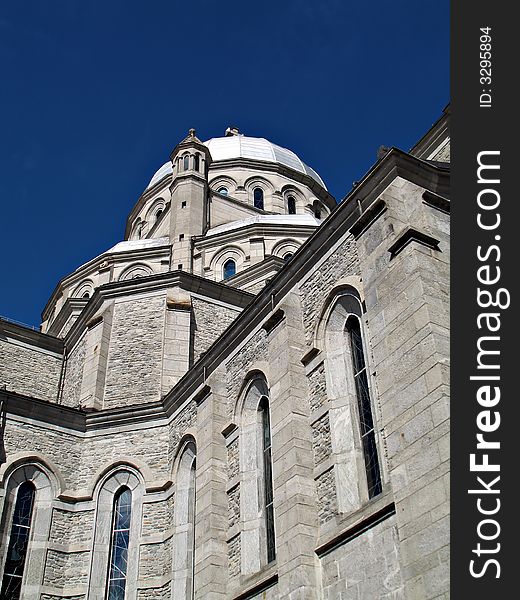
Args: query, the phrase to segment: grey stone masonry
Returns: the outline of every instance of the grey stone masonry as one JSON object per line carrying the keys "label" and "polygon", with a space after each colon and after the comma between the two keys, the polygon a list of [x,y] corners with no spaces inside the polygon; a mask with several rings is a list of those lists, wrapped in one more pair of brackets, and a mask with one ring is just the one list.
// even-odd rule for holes
{"label": "grey stone masonry", "polygon": [[110,343],[104,401],[104,408],[157,400],[160,396],[160,383],[165,299],[164,295],[159,296],[121,301],[116,304]]}
{"label": "grey stone masonry", "polygon": [[62,365],[62,356],[54,352],[3,335],[2,328],[0,322],[0,386],[6,385],[8,390],[50,401],[56,401]]}
{"label": "grey stone masonry", "polygon": [[194,360],[198,359],[236,318],[240,312],[215,303],[192,297],[193,316],[194,338]]}

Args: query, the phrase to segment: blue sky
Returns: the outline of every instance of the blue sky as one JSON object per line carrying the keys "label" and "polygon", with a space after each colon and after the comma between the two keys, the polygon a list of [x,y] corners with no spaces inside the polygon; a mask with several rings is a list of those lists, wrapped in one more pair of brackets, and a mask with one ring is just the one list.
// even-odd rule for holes
{"label": "blue sky", "polygon": [[339,201],[375,161],[380,144],[408,149],[430,127],[449,100],[449,1],[354,2],[349,0],[210,1],[58,0],[10,0],[0,4],[0,198],[2,209],[0,315],[32,325],[39,325],[41,311],[59,279],[123,238],[125,218],[157,168],[167,161],[172,148],[194,127],[202,140],[223,135],[227,125],[236,125],[247,135],[263,137],[293,150],[319,173]]}

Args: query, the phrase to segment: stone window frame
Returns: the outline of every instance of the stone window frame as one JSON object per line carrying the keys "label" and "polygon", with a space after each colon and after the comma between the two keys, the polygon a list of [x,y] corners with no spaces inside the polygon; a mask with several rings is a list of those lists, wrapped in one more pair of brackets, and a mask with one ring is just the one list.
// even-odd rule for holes
{"label": "stone window frame", "polygon": [[121,488],[126,487],[131,491],[132,497],[131,520],[128,555],[128,564],[125,600],[136,600],[138,592],[138,571],[143,498],[145,491],[144,479],[140,473],[132,467],[125,465],[120,465],[111,470],[103,476],[96,487],[94,494],[95,503],[94,532],[90,564],[87,600],[96,600],[106,597],[109,570],[109,566],[112,538],[112,527],[115,495]]}
{"label": "stone window frame", "polygon": [[316,345],[324,349],[324,361],[327,395],[327,404],[331,436],[332,458],[336,490],[338,513],[345,514],[354,513],[370,500],[368,490],[365,467],[365,461],[360,433],[360,425],[350,346],[346,327],[347,319],[353,315],[359,319],[366,363],[380,472],[384,492],[386,481],[386,472],[383,456],[383,443],[378,425],[381,421],[375,390],[375,384],[371,376],[371,356],[369,350],[369,339],[363,316],[364,311],[361,296],[355,287],[349,285],[335,291],[328,298],[318,327]]}
{"label": "stone window frame", "polygon": [[118,281],[126,281],[134,279],[138,277],[145,277],[149,276],[153,274],[153,270],[151,266],[145,263],[134,263],[125,268],[118,277]]}
{"label": "stone window frame", "polygon": [[195,439],[191,436],[186,436],[180,443],[176,458],[174,462],[174,499],[172,545],[173,550],[172,567],[171,598],[175,600],[192,600],[194,593],[195,545],[196,505],[196,467],[197,447]]}
{"label": "stone window frame", "polygon": [[299,189],[293,185],[286,185],[282,187],[283,203],[285,214],[289,215],[288,205],[288,201],[289,197],[293,197],[295,200],[296,215],[302,214],[304,206],[305,206],[306,198],[305,194]]}
{"label": "stone window frame", "polygon": [[31,597],[39,597],[43,579],[52,518],[53,502],[59,492],[58,484],[53,472],[44,465],[35,461],[27,461],[15,466],[5,479],[4,496],[0,500],[1,521],[0,526],[0,582],[2,582],[6,557],[5,553],[8,547],[14,508],[19,487],[26,482],[31,482],[35,488],[35,496],[32,515],[30,535],[25,562],[20,598]]}
{"label": "stone window frame", "polygon": [[257,209],[266,212],[272,211],[273,205],[273,197],[275,189],[272,183],[263,177],[257,176],[253,176],[245,181],[244,186],[247,192],[248,201],[251,206],[254,206],[254,188],[261,188],[263,192],[263,209]]}
{"label": "stone window frame", "polygon": [[[250,575],[258,572],[277,561],[268,562],[266,520],[264,512],[264,499],[265,493],[264,484],[262,412],[258,409],[263,398],[267,398],[268,406],[271,411],[271,396],[266,376],[261,372],[255,372],[245,379],[234,420],[238,426],[240,503],[241,568],[242,575]],[[274,537],[276,546],[276,514],[274,520]],[[272,492],[276,494],[274,487]]]}
{"label": "stone window frame", "polygon": [[71,297],[76,298],[82,298],[86,297],[85,294],[88,294],[88,298],[92,297],[95,290],[94,282],[90,279],[83,280],[76,286],[71,295]]}
{"label": "stone window frame", "polygon": [[235,262],[236,268],[236,274],[240,273],[243,269],[246,258],[246,254],[240,247],[233,245],[228,245],[214,255],[210,262],[210,268],[213,274],[215,281],[224,281],[224,273],[223,268],[227,260],[231,259]]}
{"label": "stone window frame", "polygon": [[[158,197],[153,200],[148,209],[146,213],[146,222],[152,223],[152,228],[161,220],[165,212],[166,208],[166,200],[162,197]],[[157,218],[157,213],[160,209],[161,213]]]}
{"label": "stone window frame", "polygon": [[210,187],[214,192],[218,193],[219,188],[224,187],[228,190],[227,197],[234,197],[236,191],[238,186],[236,180],[228,176],[217,176],[209,183]]}
{"label": "stone window frame", "polygon": [[292,239],[284,239],[276,243],[271,252],[273,255],[283,259],[285,255],[289,252],[294,254],[300,249],[301,243],[296,240]]}

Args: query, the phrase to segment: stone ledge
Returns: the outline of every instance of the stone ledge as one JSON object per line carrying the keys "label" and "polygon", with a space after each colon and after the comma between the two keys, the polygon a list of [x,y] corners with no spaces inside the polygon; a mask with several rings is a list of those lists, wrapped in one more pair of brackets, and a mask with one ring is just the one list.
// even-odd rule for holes
{"label": "stone ledge", "polygon": [[391,260],[401,252],[406,246],[412,242],[416,242],[434,250],[440,251],[439,242],[440,241],[427,234],[413,228],[407,228],[402,234],[388,249],[391,255]]}
{"label": "stone ledge", "polygon": [[396,514],[395,504],[393,501],[387,504],[389,494],[384,494],[382,498],[376,498],[371,501],[373,505],[365,505],[358,511],[350,516],[351,523],[345,528],[338,533],[335,533],[326,540],[319,544],[315,551],[318,557],[320,558],[328,554],[337,548],[357,537],[388,518]]}

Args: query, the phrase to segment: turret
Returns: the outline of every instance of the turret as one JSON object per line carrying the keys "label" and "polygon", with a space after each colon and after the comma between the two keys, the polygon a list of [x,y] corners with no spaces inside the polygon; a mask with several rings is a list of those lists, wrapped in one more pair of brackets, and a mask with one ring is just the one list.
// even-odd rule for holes
{"label": "turret", "polygon": [[203,235],[207,228],[208,216],[208,171],[211,160],[211,155],[207,147],[196,137],[194,129],[190,129],[187,137],[175,147],[170,156],[173,172],[173,177],[171,185],[170,238],[173,246],[171,266],[172,270],[184,270],[192,273],[192,237]]}

